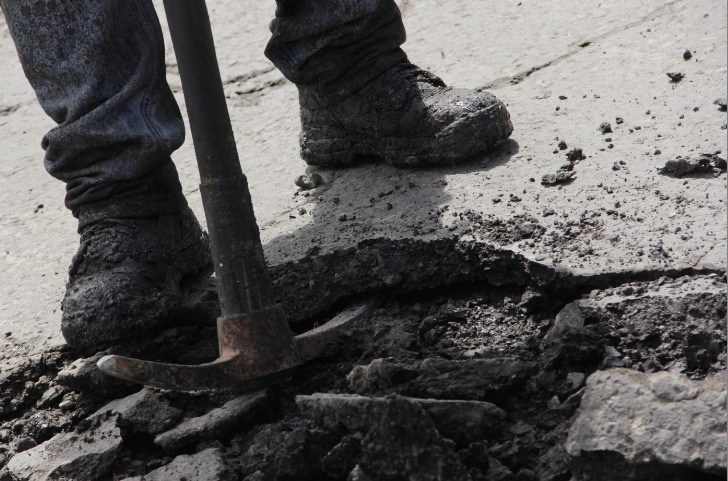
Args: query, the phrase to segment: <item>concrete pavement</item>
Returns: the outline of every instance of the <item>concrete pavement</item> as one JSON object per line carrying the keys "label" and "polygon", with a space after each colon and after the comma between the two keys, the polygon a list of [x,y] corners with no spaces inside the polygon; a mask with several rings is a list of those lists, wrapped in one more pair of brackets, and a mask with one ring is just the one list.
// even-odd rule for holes
{"label": "concrete pavement", "polygon": [[[643,2],[611,1],[588,7],[574,0],[561,0],[544,4],[482,0],[477,2],[403,1],[401,5],[410,40],[404,46],[412,61],[436,73],[452,86],[489,89],[508,104],[515,128],[511,140],[495,152],[459,166],[401,171],[381,164],[338,170],[315,169],[326,181],[314,191],[302,192],[292,183],[297,175],[312,170],[297,156],[298,114],[296,89],[262,56],[273,3],[222,1],[209,3],[222,71],[244,171],[248,176],[266,253],[293,317],[309,315],[344,294],[383,287],[417,288],[470,279],[575,287],[693,272],[726,272],[726,175],[703,174],[677,178],[659,174],[658,169],[674,157],[726,151],[726,116],[712,101],[726,95],[726,5],[723,1],[651,0]],[[60,306],[68,264],[77,246],[74,221],[62,205],[64,187],[43,171],[40,138],[53,125],[38,106],[22,73],[4,22],[0,26],[0,139],[5,147],[0,175],[0,366],[10,366],[29,354],[38,354],[63,342],[59,332]],[[174,156],[193,209],[202,217],[192,148],[189,142]],[[586,157],[574,163],[575,178],[561,186],[542,186],[540,179],[568,162],[565,154],[578,146]],[[169,81],[184,107],[171,47],[167,49]],[[666,72],[685,72],[682,82],[671,82]],[[600,132],[602,122],[610,122],[612,133]],[[693,58],[683,59],[686,48]]]}

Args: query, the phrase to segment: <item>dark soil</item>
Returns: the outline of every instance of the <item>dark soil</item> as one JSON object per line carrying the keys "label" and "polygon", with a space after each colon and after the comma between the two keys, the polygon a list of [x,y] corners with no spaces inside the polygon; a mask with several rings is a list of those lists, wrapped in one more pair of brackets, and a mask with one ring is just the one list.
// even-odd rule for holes
{"label": "dark soil", "polygon": [[[584,295],[578,306],[584,326],[546,336],[569,296],[554,297],[523,286],[471,283],[395,295],[386,300],[368,321],[359,323],[334,354],[301,367],[290,382],[273,388],[269,403],[249,425],[175,452],[163,452],[142,432],[122,430],[123,450],[109,473],[99,473],[99,481],[144,474],[171,461],[175,455],[195,453],[212,446],[222,448],[231,480],[343,480],[357,469],[375,479],[408,479],[387,471],[387,465],[409,466],[421,474],[432,468],[424,461],[414,467],[402,461],[409,449],[433,450],[454,476],[432,474],[420,479],[523,480],[570,480],[571,462],[563,447],[571,421],[578,406],[584,379],[596,370],[622,366],[643,371],[673,370],[698,378],[725,368],[726,293],[724,280],[710,275],[708,281],[719,287],[711,293],[689,292],[679,296],[651,296],[656,291],[690,284],[691,278],[626,284]],[[13,455],[50,439],[55,433],[91,429],[83,419],[108,402],[138,390],[137,386],[110,379],[91,369],[89,360],[78,360],[72,350],[62,350],[34,358],[12,373],[3,373],[0,436],[0,480],[10,479],[1,469]],[[113,348],[115,352],[168,361],[199,363],[217,356],[214,327],[194,325],[170,329],[144,345]],[[362,414],[366,428],[342,424],[334,428],[302,414],[294,397],[315,393],[353,393],[385,399],[382,410]],[[408,401],[411,397],[490,402],[505,412],[504,424],[485,432],[471,432],[467,426],[432,424],[428,414]],[[239,395],[233,392],[166,393],[164,399],[188,418],[201,415]],[[420,428],[394,434],[391,423]],[[77,369],[70,375],[68,367],[75,361]]]}

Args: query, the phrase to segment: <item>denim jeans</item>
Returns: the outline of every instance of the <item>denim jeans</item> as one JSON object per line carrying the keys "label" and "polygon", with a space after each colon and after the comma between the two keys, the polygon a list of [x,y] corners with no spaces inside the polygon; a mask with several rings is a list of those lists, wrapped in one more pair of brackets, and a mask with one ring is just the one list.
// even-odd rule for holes
{"label": "denim jeans", "polygon": [[[66,205],[83,225],[107,217],[140,217],[179,212],[186,204],[170,154],[184,142],[184,127],[180,112],[165,78],[164,49],[161,29],[151,0],[0,0],[1,5],[25,73],[44,111],[58,124],[43,137],[44,165],[50,174],[67,184]],[[272,36],[265,53],[287,78],[297,84],[317,87],[344,95],[357,89],[405,57],[399,46],[406,40],[400,14],[394,0],[280,0],[275,18],[271,23]]]}

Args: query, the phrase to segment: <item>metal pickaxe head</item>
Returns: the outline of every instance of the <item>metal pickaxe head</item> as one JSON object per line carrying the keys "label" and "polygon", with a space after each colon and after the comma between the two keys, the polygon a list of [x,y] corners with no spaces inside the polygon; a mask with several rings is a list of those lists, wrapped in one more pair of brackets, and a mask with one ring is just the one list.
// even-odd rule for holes
{"label": "metal pickaxe head", "polygon": [[204,0],[164,0],[165,9],[178,62],[201,180],[200,190],[208,226],[222,316],[217,320],[220,357],[213,362],[196,366],[153,362],[112,355],[102,357],[97,364],[101,370],[111,375],[134,382],[171,390],[193,390],[223,388],[246,390],[256,389],[279,381],[289,376],[294,368],[326,351],[349,324],[368,314],[375,303],[370,302],[357,306],[318,328],[294,338],[288,327],[283,309],[275,303],[272,283],[266,265],[246,179],[241,170],[217,62],[209,19]]}
{"label": "metal pickaxe head", "polygon": [[148,361],[113,355],[104,356],[97,363],[98,367],[107,374],[130,381],[164,389],[187,391],[206,389],[220,389],[231,388],[243,391],[258,389],[284,380],[292,374],[293,370],[304,362],[330,352],[336,345],[342,333],[348,331],[353,323],[369,315],[378,302],[376,297],[352,306],[322,326],[295,337],[291,333],[287,325],[284,312],[280,305],[231,319],[218,318],[219,358],[212,362],[200,365],[171,364]]}

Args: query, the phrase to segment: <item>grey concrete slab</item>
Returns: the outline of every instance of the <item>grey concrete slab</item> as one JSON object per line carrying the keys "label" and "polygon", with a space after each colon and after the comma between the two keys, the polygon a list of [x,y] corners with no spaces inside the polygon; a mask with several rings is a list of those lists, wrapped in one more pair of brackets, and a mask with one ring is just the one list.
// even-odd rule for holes
{"label": "grey concrete slab", "polygon": [[[282,299],[298,311],[292,317],[307,315],[347,292],[387,286],[413,287],[470,278],[501,279],[539,275],[543,284],[559,276],[581,281],[612,276],[726,270],[726,175],[676,179],[658,174],[657,168],[676,156],[726,150],[725,116],[711,102],[726,95],[726,7],[723,1],[651,0],[644,2],[611,1],[588,7],[574,0],[547,2],[448,2],[429,0],[401,2],[410,41],[404,46],[412,59],[456,86],[489,88],[509,105],[515,128],[511,141],[496,152],[457,167],[403,170],[376,164],[341,170],[316,169],[327,181],[313,192],[301,193],[292,180],[308,169],[297,154],[298,114],[296,89],[262,56],[273,4],[224,0],[210,4],[219,57],[244,171],[248,176],[267,256],[278,279]],[[77,245],[75,223],[62,206],[63,187],[43,172],[39,139],[52,125],[36,104],[19,65],[3,21],[0,25],[0,139],[6,148],[0,168],[0,349],[1,363],[63,343],[59,333],[60,307],[68,263]],[[575,180],[560,187],[543,187],[539,180],[566,162],[557,139],[583,149],[586,159],[577,163]],[[174,155],[192,207],[201,216],[192,146],[188,143]],[[167,49],[168,79],[184,109],[173,54]],[[683,82],[672,84],[664,73],[677,70],[687,73]],[[604,120],[612,123],[613,133],[604,135],[597,129]],[[694,52],[691,61],[682,60],[685,48]]]}

